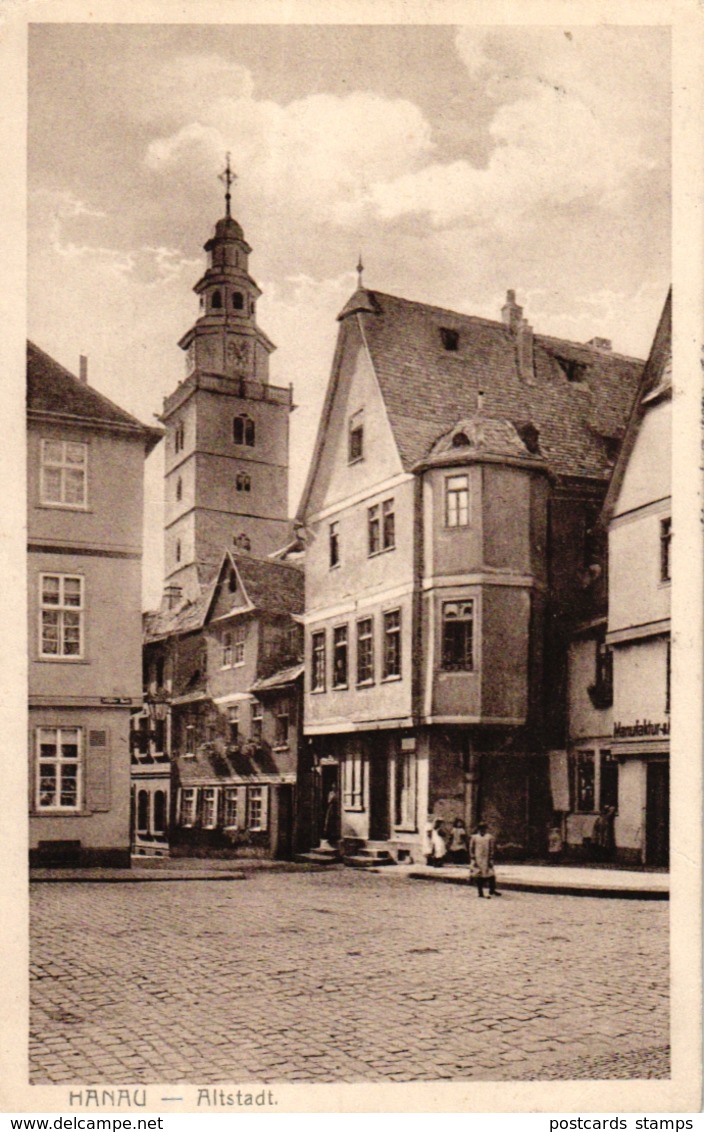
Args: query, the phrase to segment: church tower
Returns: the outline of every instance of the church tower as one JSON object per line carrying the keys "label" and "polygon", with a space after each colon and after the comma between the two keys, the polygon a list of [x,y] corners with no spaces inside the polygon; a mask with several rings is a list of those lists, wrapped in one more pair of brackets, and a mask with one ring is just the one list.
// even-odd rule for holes
{"label": "church tower", "polygon": [[186,377],[164,401],[162,420],[166,428],[165,485],[165,585],[180,585],[184,596],[194,598],[213,573],[227,548],[246,550],[263,557],[284,545],[289,534],[288,501],[289,414],[292,409],[292,387],[280,388],[269,384],[269,356],[275,347],[256,322],[256,304],[261,292],[248,270],[249,248],[240,225],[231,215],[231,185],[234,179],[229,158],[224,173],[226,212],[204,247],[207,257],[206,271],[194,287],[200,303],[200,316],[179,342],[186,355]]}

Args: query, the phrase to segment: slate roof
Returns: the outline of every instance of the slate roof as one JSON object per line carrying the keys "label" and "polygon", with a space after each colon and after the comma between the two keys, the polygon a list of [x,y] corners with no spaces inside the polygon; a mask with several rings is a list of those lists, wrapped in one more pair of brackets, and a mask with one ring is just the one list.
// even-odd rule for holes
{"label": "slate roof", "polygon": [[[607,478],[610,471],[608,438],[621,437],[630,411],[644,362],[599,348],[534,334],[534,380],[529,383],[519,375],[515,336],[503,323],[470,316],[374,291],[353,295],[341,317],[359,319],[382,393],[404,468],[408,470],[429,453],[435,441],[461,418],[471,416],[476,411],[478,390],[484,391],[483,410],[488,416],[532,423],[539,431],[541,452],[551,469],[558,474]],[[441,327],[459,332],[458,350],[445,350],[440,334]],[[558,359],[583,365],[581,381],[570,381]]]}
{"label": "slate roof", "polygon": [[302,676],[304,671],[304,663],[300,663],[280,670],[268,677],[259,679],[252,684],[251,691],[256,692],[266,691],[278,689],[292,684]]}
{"label": "slate roof", "polygon": [[535,461],[541,458],[530,452],[520,435],[515,424],[509,421],[486,417],[483,412],[477,412],[471,417],[458,420],[450,431],[441,435],[432,446],[428,459],[429,463],[448,458],[466,461],[468,453],[472,455]]}
{"label": "slate roof", "polygon": [[[301,564],[260,558],[249,554],[230,552],[224,558],[235,565],[252,606],[239,607],[248,612],[253,608],[271,614],[298,614],[304,611],[304,576]],[[144,641],[155,641],[173,635],[182,635],[203,628],[222,570],[223,564],[195,601],[182,603],[170,610],[162,609],[145,613],[143,619]],[[239,606],[233,594],[233,609]]]}
{"label": "slate roof", "polygon": [[121,408],[95,389],[77,377],[33,343],[27,342],[27,408],[29,412],[54,414],[117,429],[141,434],[147,442],[149,451],[163,435],[163,430],[147,426]]}

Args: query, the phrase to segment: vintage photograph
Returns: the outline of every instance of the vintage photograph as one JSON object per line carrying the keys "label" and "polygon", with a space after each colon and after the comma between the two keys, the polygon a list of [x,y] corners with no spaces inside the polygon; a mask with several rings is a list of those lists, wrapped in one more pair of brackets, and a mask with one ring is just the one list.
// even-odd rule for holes
{"label": "vintage photograph", "polygon": [[670,1080],[670,778],[672,511],[671,33],[667,25],[577,24],[531,25],[30,22],[28,27],[27,586],[30,948],[29,1083],[100,1098],[101,1090],[172,1083],[151,1105],[196,1097],[200,1109],[221,1110],[236,1086],[501,1082]]}

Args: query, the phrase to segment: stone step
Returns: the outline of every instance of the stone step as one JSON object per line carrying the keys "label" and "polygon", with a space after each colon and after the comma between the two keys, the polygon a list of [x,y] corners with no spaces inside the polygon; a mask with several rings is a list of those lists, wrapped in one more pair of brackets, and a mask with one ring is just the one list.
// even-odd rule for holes
{"label": "stone step", "polygon": [[295,860],[300,863],[312,863],[326,865],[338,864],[342,860],[340,855],[336,850],[320,849],[313,849],[305,853],[296,854]]}
{"label": "stone step", "polygon": [[373,852],[365,851],[361,851],[356,854],[343,857],[344,865],[355,868],[374,868],[394,865],[395,861],[387,851],[377,851]]}

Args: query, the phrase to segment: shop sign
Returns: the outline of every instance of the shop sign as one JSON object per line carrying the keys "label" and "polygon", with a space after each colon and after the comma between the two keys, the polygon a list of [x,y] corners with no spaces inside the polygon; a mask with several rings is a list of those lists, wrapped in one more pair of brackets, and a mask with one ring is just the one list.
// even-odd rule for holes
{"label": "shop sign", "polygon": [[108,705],[132,705],[133,701],[131,697],[117,697],[119,696],[112,697],[104,696],[100,698],[101,704]]}
{"label": "shop sign", "polygon": [[636,719],[635,724],[623,724],[619,722],[614,723],[613,734],[614,738],[631,738],[652,737],[669,736],[670,730],[670,725],[669,721],[661,722],[652,722],[648,719],[642,720]]}

